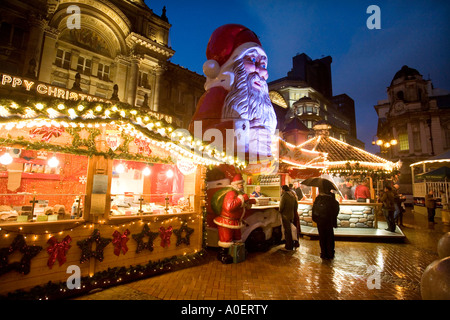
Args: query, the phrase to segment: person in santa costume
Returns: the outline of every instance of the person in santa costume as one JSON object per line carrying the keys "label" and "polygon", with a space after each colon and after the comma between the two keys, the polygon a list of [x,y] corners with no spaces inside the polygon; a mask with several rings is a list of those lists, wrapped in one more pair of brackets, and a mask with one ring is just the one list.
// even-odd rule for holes
{"label": "person in santa costume", "polygon": [[[205,93],[198,102],[196,111],[189,126],[189,130],[194,136],[203,140],[215,138],[214,142],[221,146],[229,146],[233,139],[234,152],[243,152],[248,160],[249,154],[258,158],[271,157],[271,140],[276,130],[277,120],[269,97],[267,81],[268,77],[267,66],[268,59],[256,34],[244,26],[237,24],[227,24],[216,29],[211,36],[207,46],[206,55],[208,60],[204,63],[203,70],[206,76]],[[222,137],[217,141],[217,130],[221,133]]]}
{"label": "person in santa costume", "polygon": [[242,222],[246,209],[251,207],[251,204],[255,202],[255,200],[250,199],[248,195],[244,193],[244,181],[241,174],[237,174],[233,179],[230,187],[224,189],[220,192],[218,192],[218,197],[216,196],[218,203],[220,213],[214,220],[214,222],[217,226],[219,239],[218,244],[220,248],[218,259],[223,263],[233,263],[233,258],[228,253],[228,249],[233,243],[241,241],[241,228],[243,227]]}

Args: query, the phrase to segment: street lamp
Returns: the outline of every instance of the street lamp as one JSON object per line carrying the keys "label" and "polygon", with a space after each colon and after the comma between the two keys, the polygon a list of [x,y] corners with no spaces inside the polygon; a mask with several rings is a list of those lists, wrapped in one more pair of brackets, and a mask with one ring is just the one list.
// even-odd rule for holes
{"label": "street lamp", "polygon": [[383,153],[387,153],[388,152],[387,149],[398,144],[398,141],[395,139],[386,140],[380,139],[375,140],[375,138],[372,142],[373,145],[377,145],[380,147],[380,151]]}

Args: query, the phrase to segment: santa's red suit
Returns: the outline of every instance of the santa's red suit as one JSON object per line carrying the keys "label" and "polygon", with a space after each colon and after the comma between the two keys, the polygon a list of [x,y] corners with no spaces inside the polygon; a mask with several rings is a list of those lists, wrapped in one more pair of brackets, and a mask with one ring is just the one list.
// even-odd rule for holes
{"label": "santa's red suit", "polygon": [[231,246],[236,241],[240,241],[241,237],[242,219],[245,213],[245,209],[249,206],[249,198],[247,194],[243,194],[237,190],[231,190],[227,192],[224,198],[222,208],[219,216],[214,219],[214,223],[218,226],[219,239],[218,243],[220,247],[227,248]]}

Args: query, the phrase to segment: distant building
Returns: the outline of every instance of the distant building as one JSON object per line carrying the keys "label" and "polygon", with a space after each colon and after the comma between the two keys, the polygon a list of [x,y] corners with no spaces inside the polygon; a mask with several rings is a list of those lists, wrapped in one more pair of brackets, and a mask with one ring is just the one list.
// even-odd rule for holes
{"label": "distant building", "polygon": [[389,146],[380,145],[380,151],[384,157],[394,161],[401,160],[403,163],[400,182],[406,188],[405,192],[411,193],[411,173],[409,165],[443,153],[450,150],[450,92],[440,89],[434,89],[431,80],[425,80],[417,70],[404,65],[394,76],[387,90],[388,99],[379,101],[374,107],[378,115],[378,121],[377,138],[386,142],[396,139],[397,144]]}
{"label": "distant building", "polygon": [[[357,139],[354,101],[347,94],[332,96],[331,67],[332,58],[328,56],[324,58],[313,60],[303,53],[293,57],[293,67],[284,78],[278,79],[269,83],[269,92],[272,102],[279,107],[284,108],[285,112],[279,111],[277,114],[281,132],[286,126],[291,133],[286,135],[294,141],[304,142],[314,136],[313,126],[320,121],[325,121],[331,125],[330,136],[360,148],[364,149],[364,143]],[[293,137],[296,125],[299,121],[293,121],[294,117],[298,119],[303,125],[298,127],[297,132],[300,136]]]}
{"label": "distant building", "polygon": [[[204,77],[168,61],[176,52],[168,45],[171,25],[164,9],[161,15],[157,15],[141,0],[104,0],[100,1],[82,0],[29,0],[23,1],[3,0],[0,21],[0,73],[33,79],[57,87],[77,90],[89,95],[104,99],[113,99],[156,112],[171,115],[179,126],[187,127],[190,119],[195,110],[197,102],[203,93]],[[70,25],[71,11],[67,12],[70,5],[76,5],[82,14],[79,28]]]}

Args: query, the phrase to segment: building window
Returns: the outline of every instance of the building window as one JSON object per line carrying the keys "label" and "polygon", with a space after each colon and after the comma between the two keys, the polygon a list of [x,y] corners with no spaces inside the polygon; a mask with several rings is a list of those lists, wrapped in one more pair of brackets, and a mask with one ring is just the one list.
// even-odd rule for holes
{"label": "building window", "polygon": [[421,139],[420,132],[413,132],[413,143],[414,151],[420,151],[422,150],[421,143]]}
{"label": "building window", "polygon": [[57,52],[55,61],[55,65],[61,68],[68,69],[70,69],[71,57],[71,53],[67,51],[61,50],[63,49],[58,49]]}
{"label": "building window", "polygon": [[139,71],[141,72],[139,72],[138,86],[143,87],[147,89],[149,89],[151,88],[149,82],[149,77],[148,73]]}
{"label": "building window", "polygon": [[80,73],[89,76],[91,75],[91,72],[92,60],[83,58],[84,57],[80,57],[78,58],[77,71]]}
{"label": "building window", "polygon": [[0,43],[1,45],[10,46],[14,47],[16,49],[20,49],[23,47],[24,43],[24,33],[25,33],[23,29],[17,26],[15,26],[5,22],[4,22],[0,24]]}
{"label": "building window", "polygon": [[409,149],[409,145],[408,134],[406,133],[402,133],[398,135],[399,149],[401,151],[408,151]]}
{"label": "building window", "polygon": [[105,65],[101,63],[98,64],[98,69],[97,76],[98,78],[105,81],[109,81],[110,77],[110,67],[109,65]]}

